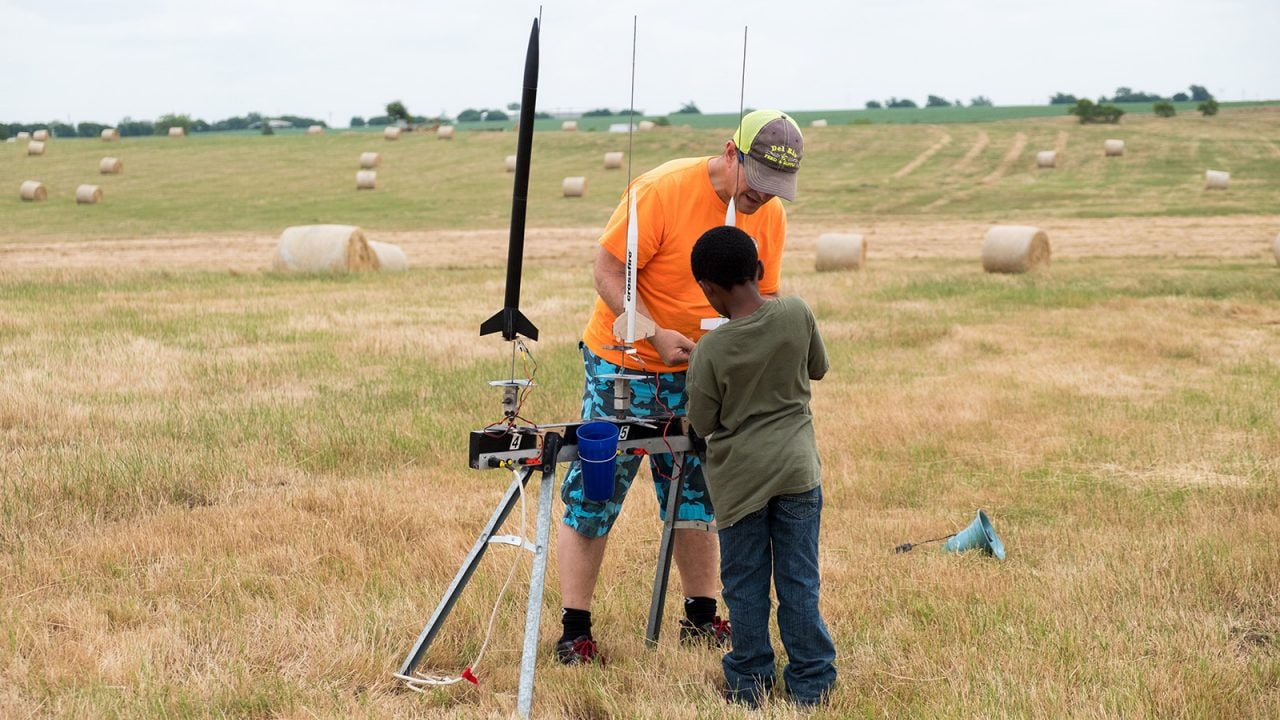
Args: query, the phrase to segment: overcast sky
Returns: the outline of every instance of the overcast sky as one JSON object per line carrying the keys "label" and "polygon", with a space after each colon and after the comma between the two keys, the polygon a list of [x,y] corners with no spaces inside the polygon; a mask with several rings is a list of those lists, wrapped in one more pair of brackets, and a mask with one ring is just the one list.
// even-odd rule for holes
{"label": "overcast sky", "polygon": [[[752,0],[650,0],[634,3],[545,0],[538,110],[621,109],[628,104],[632,17],[639,16],[635,106],[652,114],[665,114],[692,100],[705,112],[737,112],[744,26],[749,27],[746,66],[746,105],[801,110],[860,108],[868,100],[903,96],[922,104],[928,93],[965,101],[983,94],[999,105],[1042,104],[1056,91],[1097,98],[1122,86],[1169,95],[1200,83],[1221,99],[1280,99],[1280,0],[851,0],[771,2]],[[182,0],[0,0],[0,121],[153,119],[166,112],[186,113],[210,121],[253,111],[311,116],[345,127],[352,115],[380,115],[388,101],[400,98],[415,115],[453,114],[467,108],[500,108],[519,99],[525,45],[538,3],[497,0],[210,0],[201,3]]]}

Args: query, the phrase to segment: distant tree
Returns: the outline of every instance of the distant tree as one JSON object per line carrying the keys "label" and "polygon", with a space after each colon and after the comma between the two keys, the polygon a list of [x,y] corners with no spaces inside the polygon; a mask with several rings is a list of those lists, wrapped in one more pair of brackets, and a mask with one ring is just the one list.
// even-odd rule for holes
{"label": "distant tree", "polygon": [[76,137],[76,131],[73,126],[62,122],[55,121],[48,124],[48,129],[54,137]]}
{"label": "distant tree", "polygon": [[0,141],[4,141],[10,137],[9,126],[3,123],[0,123]]}
{"label": "distant tree", "polygon": [[1187,94],[1182,92],[1177,92],[1172,97],[1173,102],[1186,102],[1190,100],[1190,98]]}
{"label": "distant tree", "polygon": [[368,118],[367,125],[372,126],[385,126],[391,124],[392,118],[385,115],[380,116],[376,116]]}
{"label": "distant tree", "polygon": [[261,134],[265,136],[271,136],[275,134],[274,128],[272,126],[270,118],[264,118],[260,122]]}
{"label": "distant tree", "polygon": [[349,126],[353,128],[358,127],[364,127],[366,123],[363,117],[359,116],[353,116],[350,121]]}
{"label": "distant tree", "polygon": [[655,126],[663,127],[667,127],[671,125],[669,118],[665,116],[661,116],[654,119]]}
{"label": "distant tree", "polygon": [[680,109],[671,114],[700,114],[702,113],[693,100],[688,102],[683,104]]}
{"label": "distant tree", "polygon": [[385,109],[388,117],[395,121],[402,121],[407,124],[412,124],[412,116],[401,101],[397,100],[387,104]]}
{"label": "distant tree", "polygon": [[1167,101],[1162,100],[1153,104],[1153,112],[1159,117],[1168,118],[1176,115],[1176,110],[1172,104]]}
{"label": "distant tree", "polygon": [[1157,102],[1163,101],[1166,99],[1157,94],[1140,91],[1135,91],[1127,87],[1118,87],[1113,98],[1109,102],[1122,103],[1128,103]]}
{"label": "distant tree", "polygon": [[518,102],[511,102],[506,105],[506,109],[511,112],[518,112],[521,108],[521,104]]}
{"label": "distant tree", "polygon": [[482,120],[484,111],[472,108],[467,108],[458,114],[457,121],[462,122],[476,122]]}
{"label": "distant tree", "polygon": [[1113,105],[1101,104],[1096,104],[1092,101],[1087,99],[1079,99],[1075,105],[1068,109],[1067,113],[1078,117],[1081,124],[1091,124],[1098,123],[1113,124],[1118,123],[1125,111]]}
{"label": "distant tree", "polygon": [[881,109],[883,106],[879,101],[875,100],[870,100],[865,103],[866,109]]}
{"label": "distant tree", "polygon": [[96,138],[101,136],[101,132],[109,126],[94,122],[79,122],[76,127],[76,134],[78,137],[91,138]]}
{"label": "distant tree", "polygon": [[166,135],[171,127],[180,127],[186,132],[190,131],[193,125],[193,121],[188,115],[182,114],[167,113],[161,116],[156,121],[154,125],[154,133],[158,135]]}
{"label": "distant tree", "polygon": [[621,110],[616,114],[619,116],[643,116],[644,113],[643,110],[639,110],[631,108]]}
{"label": "distant tree", "polygon": [[1059,92],[1052,96],[1049,104],[1052,105],[1064,104],[1069,105],[1074,105],[1078,102],[1078,98],[1074,95],[1070,94],[1066,94]]}
{"label": "distant tree", "polygon": [[1191,101],[1200,102],[1214,99],[1213,95],[1203,86],[1193,84],[1188,87],[1191,93]]}
{"label": "distant tree", "polygon": [[541,111],[537,111],[534,115],[535,119],[550,119],[553,117],[549,113]]}
{"label": "distant tree", "polygon": [[992,100],[985,96],[981,95],[971,99],[970,104],[971,107],[992,107],[993,104]]}
{"label": "distant tree", "polygon": [[950,107],[951,103],[944,98],[934,95],[929,95],[926,102],[926,107]]}
{"label": "distant tree", "polygon": [[612,111],[606,108],[599,108],[586,111],[581,115],[584,117],[609,117],[613,115]]}
{"label": "distant tree", "polygon": [[909,99],[899,99],[895,97],[892,97],[886,101],[886,106],[889,108],[917,108],[918,106],[915,102]]}
{"label": "distant tree", "polygon": [[1210,98],[1198,104],[1197,109],[1205,117],[1216,115],[1219,110],[1219,104],[1214,98]]}
{"label": "distant tree", "polygon": [[154,134],[154,126],[152,122],[148,121],[136,121],[126,115],[116,126],[122,136],[144,136]]}
{"label": "distant tree", "polygon": [[506,112],[496,109],[492,109],[483,111],[483,119],[487,121],[506,121],[510,119]]}
{"label": "distant tree", "polygon": [[211,125],[202,119],[196,119],[192,125],[192,132],[206,132],[211,129]]}

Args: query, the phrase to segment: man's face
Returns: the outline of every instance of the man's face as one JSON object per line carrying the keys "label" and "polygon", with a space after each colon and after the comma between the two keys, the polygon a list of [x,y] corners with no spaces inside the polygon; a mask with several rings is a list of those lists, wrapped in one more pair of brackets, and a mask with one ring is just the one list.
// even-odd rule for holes
{"label": "man's face", "polygon": [[735,196],[735,206],[737,211],[750,216],[775,196],[771,194],[759,192],[751,188],[746,178],[745,169],[745,157],[740,151],[735,154],[737,159],[736,166],[738,192]]}

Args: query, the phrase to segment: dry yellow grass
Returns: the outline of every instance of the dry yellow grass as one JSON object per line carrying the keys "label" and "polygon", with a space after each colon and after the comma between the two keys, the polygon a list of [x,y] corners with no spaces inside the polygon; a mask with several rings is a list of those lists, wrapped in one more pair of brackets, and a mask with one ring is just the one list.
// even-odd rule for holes
{"label": "dry yellow grass", "polygon": [[[944,224],[889,224],[873,229],[875,264],[863,274],[819,275],[812,271],[817,227],[795,227],[783,289],[806,297],[821,321],[835,367],[814,393],[827,496],[823,535],[824,607],[840,652],[841,685],[827,716],[1269,716],[1280,708],[1280,563],[1272,543],[1280,530],[1280,306],[1264,241],[1231,254],[1183,220],[1167,219],[1147,231],[1167,242],[1145,257],[1123,254],[1137,225],[1118,221],[1070,221],[1056,229],[1054,270],[1035,278],[984,277],[976,260],[982,232]],[[506,717],[514,707],[524,593],[513,591],[480,674],[483,683],[422,695],[401,691],[391,677],[505,487],[506,474],[465,470],[465,432],[497,417],[499,400],[483,382],[507,373],[507,346],[475,330],[501,299],[501,232],[392,235],[427,265],[398,276],[299,279],[260,274],[262,261],[228,274],[75,267],[0,272],[1,313],[0,620],[7,648],[0,669],[0,715]],[[718,655],[674,646],[675,585],[661,648],[645,650],[642,633],[658,539],[652,497],[641,483],[612,541],[594,614],[611,660],[607,669],[565,669],[542,657],[534,711],[552,717],[748,717],[717,701]],[[579,400],[575,339],[593,297],[583,259],[593,231],[544,231],[530,247],[524,308],[543,332],[537,388],[525,413],[542,422],[573,417]],[[456,673],[473,656],[513,551],[495,547],[429,655],[429,668]],[[966,525],[976,507],[988,509],[1011,552],[1008,562],[940,555],[932,545],[895,557],[892,545],[942,534]],[[1275,219],[1238,217],[1220,232],[1239,236]],[[556,632],[555,612],[544,615],[544,650]],[[546,606],[558,606],[552,569]]]}

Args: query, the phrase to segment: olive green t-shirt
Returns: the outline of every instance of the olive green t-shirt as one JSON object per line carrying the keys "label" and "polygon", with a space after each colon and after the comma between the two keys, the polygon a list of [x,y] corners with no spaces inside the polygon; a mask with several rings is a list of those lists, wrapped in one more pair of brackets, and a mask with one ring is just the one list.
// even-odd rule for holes
{"label": "olive green t-shirt", "polygon": [[809,405],[811,379],[821,379],[829,369],[828,359],[813,314],[803,300],[795,296],[767,301],[750,316],[729,321],[703,337],[694,348],[686,377],[687,415],[695,431],[708,442],[704,473],[719,527],[726,527],[766,505],[773,496],[805,492],[820,485],[820,464]]}

